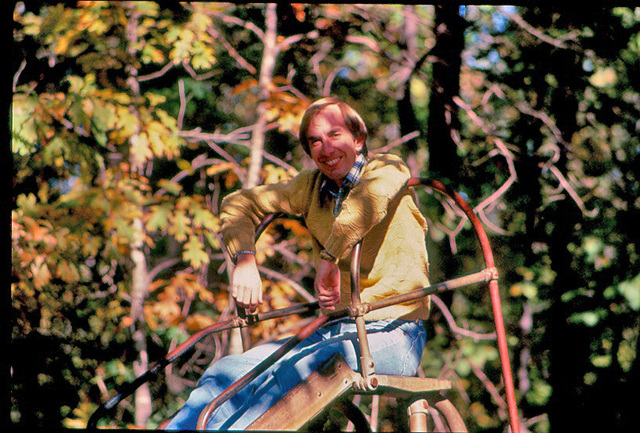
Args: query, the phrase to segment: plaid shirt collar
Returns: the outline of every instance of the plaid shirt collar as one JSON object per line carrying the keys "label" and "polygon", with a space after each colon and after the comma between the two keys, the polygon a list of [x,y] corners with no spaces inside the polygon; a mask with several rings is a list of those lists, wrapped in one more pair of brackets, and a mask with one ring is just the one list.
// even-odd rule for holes
{"label": "plaid shirt collar", "polygon": [[322,183],[321,189],[330,194],[335,198],[335,202],[333,212],[335,217],[337,216],[341,208],[343,202],[346,197],[355,184],[360,180],[362,170],[368,161],[365,156],[359,153],[352,168],[342,182],[339,188],[337,186],[334,182],[330,182],[325,178]]}

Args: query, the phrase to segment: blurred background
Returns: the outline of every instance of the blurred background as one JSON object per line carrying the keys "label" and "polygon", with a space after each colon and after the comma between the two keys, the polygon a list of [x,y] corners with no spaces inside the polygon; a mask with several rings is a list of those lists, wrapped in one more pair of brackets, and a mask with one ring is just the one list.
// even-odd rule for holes
{"label": "blurred background", "polygon": [[[341,5],[117,2],[16,2],[13,10],[11,140],[13,170],[10,375],[9,426],[25,428],[84,428],[92,411],[194,332],[236,314],[227,290],[229,261],[220,247],[218,210],[221,199],[236,189],[287,179],[311,164],[297,143],[297,128],[305,108],[318,97],[336,96],[356,107],[370,130],[369,149],[401,155],[415,175],[441,180],[462,194],[480,217],[490,237],[497,264],[522,431],[630,431],[639,386],[640,234],[640,8],[393,5]],[[507,413],[487,289],[473,288],[435,298],[420,374],[453,380],[452,399],[472,432],[506,431]],[[236,332],[209,337],[122,403],[99,426],[114,428],[154,428],[180,408],[207,365],[222,356],[242,350]],[[265,311],[312,300],[311,242],[303,226],[294,221],[276,223],[261,237],[258,254],[265,286]],[[483,259],[469,222],[447,200],[430,190],[419,190],[420,207],[429,221],[428,245],[433,283],[481,270]],[[357,401],[377,431],[403,431],[405,413],[393,399],[363,398]],[[251,327],[253,344],[293,333],[310,318],[296,316]]]}

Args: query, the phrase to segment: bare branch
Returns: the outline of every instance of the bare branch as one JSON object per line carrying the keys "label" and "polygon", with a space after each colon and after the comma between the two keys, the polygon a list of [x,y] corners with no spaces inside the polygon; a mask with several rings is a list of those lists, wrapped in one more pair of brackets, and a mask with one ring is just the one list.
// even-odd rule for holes
{"label": "bare branch", "polygon": [[346,41],[354,44],[358,44],[363,45],[378,54],[381,50],[377,42],[371,38],[363,36],[348,35],[346,38]]}
{"label": "bare branch", "polygon": [[599,209],[595,208],[591,210],[587,210],[585,206],[583,201],[561,172],[555,165],[551,165],[549,169],[554,175],[558,180],[560,184],[569,195],[574,201],[585,216],[593,218],[599,213]]}
{"label": "bare branch", "polygon": [[574,39],[578,36],[578,32],[573,32],[569,33],[562,38],[553,38],[545,34],[541,31],[535,28],[523,19],[520,15],[513,13],[503,6],[499,8],[503,14],[504,14],[512,20],[519,26],[530,34],[546,43],[562,49],[567,49],[569,48],[564,41],[570,39]]}
{"label": "bare branch", "polygon": [[488,333],[480,333],[472,331],[461,327],[456,324],[455,319],[452,314],[442,300],[436,295],[432,295],[431,298],[432,302],[440,309],[448,324],[452,331],[456,334],[472,338],[476,342],[480,340],[496,340],[496,332]]}
{"label": "bare branch", "polygon": [[[180,172],[170,179],[170,182],[177,182],[181,180],[189,175],[194,171],[204,167],[216,164],[220,164],[222,161],[218,159],[206,159],[206,155],[202,154],[193,160],[189,168],[180,171]],[[158,197],[166,193],[166,188],[161,188],[153,195]]]}
{"label": "bare branch", "polygon": [[148,275],[148,279],[150,282],[161,272],[166,269],[171,267],[180,262],[180,260],[176,258],[165,260],[159,264],[149,271]]}
{"label": "bare branch", "polygon": [[419,131],[414,131],[407,134],[392,142],[385,146],[371,151],[372,154],[387,152],[391,149],[418,137],[420,135]]}
{"label": "bare branch", "polygon": [[227,40],[224,36],[215,30],[210,28],[208,32],[214,39],[222,43],[222,44],[230,55],[235,59],[239,66],[247,70],[249,73],[254,74],[257,72],[256,68],[243,58]]}
{"label": "bare branch", "polygon": [[506,160],[510,175],[508,179],[493,193],[474,208],[474,212],[478,212],[478,210],[486,208],[490,205],[494,206],[497,201],[511,186],[516,181],[517,177],[515,166],[513,161],[514,159],[513,155],[509,152],[506,146],[502,140],[494,137],[490,137],[492,141]]}
{"label": "bare branch", "polygon": [[263,266],[259,266],[259,270],[265,275],[269,277],[282,281],[290,285],[296,292],[299,295],[308,302],[314,302],[316,299],[305,289],[300,284],[296,282],[284,275],[278,272]]}
{"label": "bare branch", "polygon": [[507,406],[506,401],[502,397],[500,393],[493,383],[486,375],[482,369],[471,361],[469,361],[469,365],[470,365],[473,372],[476,376],[483,384],[492,397],[499,409],[501,419],[506,419],[506,413],[505,409]]}
{"label": "bare branch", "polygon": [[343,66],[339,64],[339,65],[334,68],[329,74],[326,79],[324,83],[324,85],[318,87],[322,87],[322,96],[327,97],[329,97],[331,93],[331,87],[333,82],[335,78],[338,74],[345,66]]}
{"label": "bare branch", "polygon": [[261,40],[264,40],[265,36],[264,31],[251,22],[245,21],[233,16],[215,11],[212,11],[211,13],[221,19],[223,22],[237,25],[251,31],[257,35]]}
{"label": "bare branch", "polygon": [[178,82],[179,91],[180,105],[177,122],[177,126],[180,131],[183,126],[184,114],[185,116],[187,102],[185,93],[184,80],[180,79]]}
{"label": "bare branch", "polygon": [[320,36],[318,30],[314,30],[304,34],[299,34],[287,37],[277,44],[276,48],[278,52],[288,49],[289,47],[305,38],[310,39],[316,39]]}
{"label": "bare branch", "polygon": [[14,74],[13,81],[12,89],[14,93],[15,93],[19,78],[22,72],[26,67],[26,59],[23,59],[23,60],[20,65],[17,72]]}
{"label": "bare branch", "polygon": [[165,74],[174,66],[173,62],[168,62],[163,68],[158,71],[145,75],[138,77],[138,82],[142,82],[150,80],[161,77]]}
{"label": "bare branch", "polygon": [[547,126],[554,136],[557,142],[561,143],[566,146],[570,145],[568,144],[564,138],[561,131],[555,124],[548,114],[534,109],[528,104],[524,102],[521,102],[514,105],[521,112],[536,118],[540,120]]}

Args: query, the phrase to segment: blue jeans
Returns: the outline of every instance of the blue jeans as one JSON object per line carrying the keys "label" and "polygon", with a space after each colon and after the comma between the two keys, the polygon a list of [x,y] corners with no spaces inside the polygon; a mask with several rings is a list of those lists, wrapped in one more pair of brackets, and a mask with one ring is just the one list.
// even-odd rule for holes
{"label": "blue jeans", "polygon": [[[299,344],[237,394],[218,408],[212,415],[207,426],[208,430],[243,430],[274,405],[277,401],[335,354],[340,352],[353,370],[358,370],[360,353],[354,319],[343,319],[321,328]],[[374,360],[376,373],[386,375],[415,376],[426,341],[426,333],[421,321],[387,320],[367,322],[366,326],[371,354]],[[255,347],[242,354],[226,356],[208,368],[182,408],[167,426],[167,430],[195,429],[200,412],[217,396],[281,346],[284,342],[274,342]]]}

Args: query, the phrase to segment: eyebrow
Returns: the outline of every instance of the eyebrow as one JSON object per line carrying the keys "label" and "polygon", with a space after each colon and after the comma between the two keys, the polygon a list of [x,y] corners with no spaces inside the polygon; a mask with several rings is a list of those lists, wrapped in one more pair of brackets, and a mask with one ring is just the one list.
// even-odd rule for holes
{"label": "eyebrow", "polygon": [[[334,127],[328,131],[328,134],[333,134],[333,133],[345,130],[348,131],[348,128],[339,126],[336,126]],[[315,139],[319,138],[318,136],[307,134],[307,140],[312,141],[310,140]]]}

